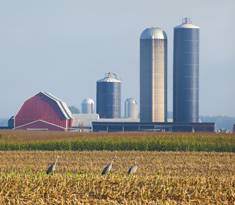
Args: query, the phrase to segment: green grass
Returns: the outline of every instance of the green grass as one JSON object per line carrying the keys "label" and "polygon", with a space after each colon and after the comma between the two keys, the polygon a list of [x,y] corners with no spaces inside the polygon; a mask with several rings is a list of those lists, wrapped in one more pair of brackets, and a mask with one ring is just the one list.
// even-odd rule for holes
{"label": "green grass", "polygon": [[71,133],[45,132],[26,132],[4,131],[0,133],[0,150],[4,151],[9,150],[43,150],[52,151],[57,150],[80,151],[105,150],[116,151],[114,150],[121,151],[135,150],[142,151],[203,151],[226,152],[235,152],[235,135],[233,134],[196,133],[195,134],[189,133],[89,133],[91,134]]}

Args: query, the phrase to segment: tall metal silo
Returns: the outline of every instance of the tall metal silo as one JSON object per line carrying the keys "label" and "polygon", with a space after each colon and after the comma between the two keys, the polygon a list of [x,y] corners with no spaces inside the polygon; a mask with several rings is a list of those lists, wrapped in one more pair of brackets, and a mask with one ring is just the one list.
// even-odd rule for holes
{"label": "tall metal silo", "polygon": [[133,98],[127,98],[125,101],[125,118],[138,119],[138,106],[137,101]]}
{"label": "tall metal silo", "polygon": [[94,104],[95,106],[94,100],[90,98],[87,98],[83,100],[81,106],[83,115],[84,114],[93,114],[94,112]]}
{"label": "tall metal silo", "polygon": [[173,74],[173,116],[174,122],[199,122],[199,27],[192,24],[191,20],[185,17],[182,24],[174,28],[174,51]]}
{"label": "tall metal silo", "polygon": [[160,28],[146,28],[142,33],[140,39],[140,122],[163,122],[167,121],[167,36],[165,32]]}
{"label": "tall metal silo", "polygon": [[96,110],[100,117],[101,118],[120,118],[121,116],[121,82],[116,74],[112,73],[108,72],[110,73],[106,73],[105,77],[97,82],[97,86],[96,97],[97,98],[96,103]]}

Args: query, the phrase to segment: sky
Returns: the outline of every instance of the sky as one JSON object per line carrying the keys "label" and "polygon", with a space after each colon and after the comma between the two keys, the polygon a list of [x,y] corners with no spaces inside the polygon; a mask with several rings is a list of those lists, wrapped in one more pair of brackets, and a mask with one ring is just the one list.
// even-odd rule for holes
{"label": "sky", "polygon": [[173,55],[173,28],[181,23],[183,17],[190,17],[194,24],[200,26],[200,115],[222,115],[235,116],[235,28],[234,24],[235,16],[235,0],[179,0],[175,1],[167,0],[162,1],[156,0],[121,0],[117,1],[107,0],[92,1],[70,0],[42,0],[38,1],[32,0],[0,0],[0,83],[1,93],[0,102],[0,118],[7,118],[16,113],[25,100],[41,91],[48,91],[65,101],[69,105],[80,107],[81,101],[89,96],[95,100],[96,90],[96,81],[104,77],[105,72],[116,72],[122,80],[122,106],[124,106],[124,98],[133,97],[139,101],[139,38],[142,31],[147,27],[160,27],[166,31],[168,38],[168,110],[172,112],[173,74],[173,65],[172,61]]}

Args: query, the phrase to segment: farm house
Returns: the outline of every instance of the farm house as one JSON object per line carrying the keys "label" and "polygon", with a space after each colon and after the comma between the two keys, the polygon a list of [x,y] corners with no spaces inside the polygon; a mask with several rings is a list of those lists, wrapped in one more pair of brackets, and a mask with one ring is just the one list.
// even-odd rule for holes
{"label": "farm house", "polygon": [[41,92],[36,95],[26,100],[15,117],[14,122],[14,129],[21,130],[36,130],[65,131],[71,128],[72,120],[72,115],[66,103],[62,101],[53,95],[47,92]]}

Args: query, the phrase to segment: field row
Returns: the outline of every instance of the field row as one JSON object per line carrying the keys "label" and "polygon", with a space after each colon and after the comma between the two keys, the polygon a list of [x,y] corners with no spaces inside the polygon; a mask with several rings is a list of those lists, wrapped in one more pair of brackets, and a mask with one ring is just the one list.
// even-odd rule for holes
{"label": "field row", "polygon": [[116,150],[123,151],[127,150],[128,151],[134,150],[143,151],[204,151],[227,152],[235,152],[235,135],[232,134],[228,135],[224,134],[206,133],[149,133],[97,133],[71,133],[37,132],[2,131],[0,134],[0,150],[38,150],[51,151],[58,150],[79,151],[108,150],[112,151]]}

